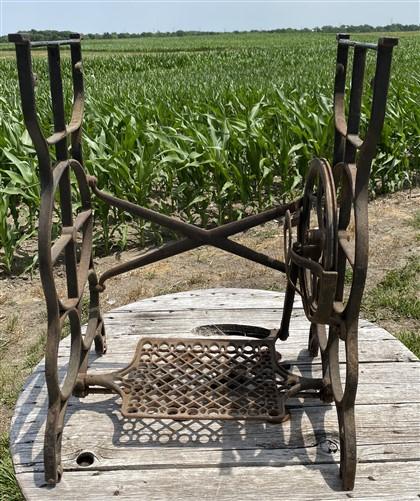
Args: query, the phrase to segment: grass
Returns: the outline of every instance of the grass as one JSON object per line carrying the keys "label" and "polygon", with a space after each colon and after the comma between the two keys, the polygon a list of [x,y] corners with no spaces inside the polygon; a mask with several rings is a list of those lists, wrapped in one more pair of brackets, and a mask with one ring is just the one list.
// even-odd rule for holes
{"label": "grass", "polygon": [[18,340],[17,330],[18,328],[18,315],[15,314],[9,318],[3,332],[0,332],[0,356],[8,349],[12,340]]}
{"label": "grass", "polygon": [[[25,379],[39,362],[44,355],[45,345],[45,334],[36,340],[26,351],[21,363],[18,358],[12,361],[3,359],[0,365],[0,403],[5,407],[9,409],[13,409],[23,385]],[[9,440],[7,432],[0,435],[0,501],[19,501],[24,499],[19,488],[14,474],[14,470],[9,449]],[[16,342],[16,338],[20,336],[21,331],[19,327],[18,317],[14,315],[7,323],[6,327],[8,336],[11,343]]]}
{"label": "grass", "polygon": [[[389,271],[378,285],[366,293],[363,302],[363,313],[370,319],[380,325],[390,320],[410,325],[411,326],[392,333],[420,359],[420,255],[409,256],[407,263],[400,268]],[[420,211],[417,210],[409,224],[417,232],[416,239],[420,240]]]}
{"label": "grass", "polygon": [[420,210],[418,210],[414,215],[410,223],[410,227],[411,226],[417,231],[416,240],[419,241],[420,241]]}
{"label": "grass", "polygon": [[419,358],[420,358],[420,337],[419,333],[411,330],[401,330],[396,336],[403,344]]}
{"label": "grass", "polygon": [[365,309],[375,321],[380,322],[380,320],[405,318],[415,320],[420,320],[420,291],[419,287],[420,279],[420,256],[411,256],[405,266],[398,269],[388,272],[385,277],[367,296],[365,300]]}
{"label": "grass", "polygon": [[[0,403],[4,405],[9,409],[13,409],[24,382],[24,379],[39,362],[44,354],[46,336],[44,335],[37,339],[34,343],[29,346],[25,353],[22,361],[18,361],[20,357],[14,360],[7,360],[3,359],[0,368]],[[15,337],[11,342],[17,342]]]}
{"label": "grass", "polygon": [[11,457],[9,451],[9,439],[6,433],[0,436],[0,501],[20,501],[24,499],[17,484],[15,476]]}

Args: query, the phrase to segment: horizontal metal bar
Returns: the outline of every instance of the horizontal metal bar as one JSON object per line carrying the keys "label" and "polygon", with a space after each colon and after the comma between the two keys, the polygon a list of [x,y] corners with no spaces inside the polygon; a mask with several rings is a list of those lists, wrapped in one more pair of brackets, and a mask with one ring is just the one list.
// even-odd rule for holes
{"label": "horizontal metal bar", "polygon": [[346,138],[354,147],[359,148],[363,145],[363,140],[356,134],[348,134],[346,137]]}
{"label": "horizontal metal bar", "polygon": [[213,240],[208,244],[213,246],[257,263],[262,265],[276,270],[285,273],[286,269],[285,264],[282,262],[266,255],[253,250],[243,245],[233,241],[226,238],[220,238],[216,240]]}
{"label": "horizontal metal bar", "polygon": [[100,386],[89,386],[91,385],[88,386],[89,390],[89,394],[103,394],[105,395],[110,394],[114,394],[115,392],[109,388],[104,387]]}
{"label": "horizontal metal bar", "polygon": [[180,233],[196,241],[198,239],[201,241],[207,239],[208,232],[201,228],[184,222],[169,216],[165,215],[144,207],[139,206],[133,203],[110,195],[98,189],[96,185],[96,178],[90,178],[90,184],[96,196],[107,203],[112,206],[118,207],[127,212]]}
{"label": "horizontal metal bar", "polygon": [[38,41],[30,42],[31,47],[39,47],[58,46],[69,45],[78,44],[82,41],[81,40],[80,38],[76,39],[63,40],[51,41]]}
{"label": "horizontal metal bar", "polygon": [[[62,234],[51,247],[51,257],[52,265],[55,264],[59,256],[64,250],[66,247],[74,238],[75,233],[80,230],[85,223],[92,215],[92,209],[82,211],[76,218],[72,227],[68,227],[66,233]],[[72,228],[74,231],[72,232]]]}
{"label": "horizontal metal bar", "polygon": [[341,45],[353,47],[357,47],[367,49],[378,50],[378,44],[368,43],[355,41],[346,39],[341,39],[341,38],[337,41],[339,45]]}
{"label": "horizontal metal bar", "polygon": [[103,192],[96,187],[96,178],[90,178],[89,183],[94,193],[101,199],[109,204],[120,208],[137,216],[151,221],[179,232],[189,238],[170,244],[127,263],[118,266],[104,273],[100,278],[99,285],[102,286],[107,279],[125,272],[172,256],[203,245],[210,245],[252,261],[282,272],[286,272],[285,263],[253,250],[236,242],[229,240],[227,237],[284,215],[288,209],[295,212],[301,207],[302,199],[267,210],[262,213],[250,216],[239,221],[235,221],[210,230],[206,230],[143,207],[138,206],[128,201],[119,199]]}
{"label": "horizontal metal bar", "polygon": [[87,210],[80,212],[75,219],[74,224],[74,228],[78,231],[80,230],[85,223],[92,215],[92,211],[91,209],[87,209]]}
{"label": "horizontal metal bar", "polygon": [[19,44],[29,45],[31,47],[46,47],[50,46],[71,45],[80,44],[82,36],[78,33],[74,33],[70,34],[69,39],[64,40],[48,41],[30,41],[30,35],[26,33],[13,33],[8,35],[8,41],[12,43]]}
{"label": "horizontal metal bar", "polygon": [[67,233],[60,236],[52,246],[51,249],[51,263],[53,266],[56,262],[58,258],[68,244],[73,239],[71,234]]}
{"label": "horizontal metal bar", "polygon": [[49,145],[53,145],[56,144],[63,139],[79,129],[81,125],[81,119],[80,121],[71,123],[67,126],[66,125],[66,130],[60,131],[55,133],[47,138],[46,141]]}
{"label": "horizontal metal bar", "polygon": [[230,253],[249,260],[278,271],[285,272],[285,263],[266,255],[253,250],[243,245],[223,237],[219,237],[211,242],[197,240],[193,240],[188,238],[167,244],[155,250],[142,255],[130,261],[114,267],[103,273],[99,280],[99,286],[103,287],[105,281],[110,278],[121,274],[173,256],[205,245],[210,245]]}

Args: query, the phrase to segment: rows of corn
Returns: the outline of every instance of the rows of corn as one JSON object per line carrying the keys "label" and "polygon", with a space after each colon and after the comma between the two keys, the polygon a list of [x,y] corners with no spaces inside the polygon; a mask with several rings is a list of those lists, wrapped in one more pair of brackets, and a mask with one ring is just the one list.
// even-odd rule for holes
{"label": "rows of corn", "polygon": [[[167,214],[176,214],[187,221],[207,227],[239,218],[295,196],[301,189],[309,160],[316,155],[331,158],[333,133],[331,109],[335,51],[334,36],[324,34],[288,35],[257,34],[105,41],[86,41],[84,48],[84,71],[86,90],[86,106],[84,128],[84,156],[87,170],[98,178],[99,186],[120,197]],[[10,46],[4,44],[0,51],[0,266],[7,272],[16,271],[20,262],[34,264],[25,254],[25,244],[36,232],[40,193],[34,149],[22,123],[14,56]],[[403,34],[395,55],[385,127],[371,178],[371,193],[376,194],[408,187],[419,179],[420,162],[420,33]],[[96,202],[97,250],[105,253],[133,242],[145,244],[172,237],[156,227]],[[51,111],[45,53],[39,52],[34,56],[34,70],[37,75],[36,90],[40,120],[47,136],[51,133]],[[361,128],[367,123],[371,96],[367,85]],[[64,52],[63,73],[67,78],[70,74],[69,59]],[[372,58],[368,61],[367,84],[375,70]],[[66,83],[67,109],[71,103],[71,87]]]}

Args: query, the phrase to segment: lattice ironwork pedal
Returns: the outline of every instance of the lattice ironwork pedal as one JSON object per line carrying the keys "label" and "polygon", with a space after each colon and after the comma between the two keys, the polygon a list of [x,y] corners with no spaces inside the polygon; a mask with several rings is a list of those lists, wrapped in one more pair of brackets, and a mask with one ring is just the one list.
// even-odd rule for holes
{"label": "lattice ironwork pedal", "polygon": [[215,419],[257,419],[280,423],[289,417],[284,404],[297,379],[290,376],[279,364],[279,356],[275,349],[276,337],[273,335],[267,339],[185,338],[145,338],[139,341],[134,359],[129,366],[118,372],[108,375],[106,382],[102,376],[91,375],[84,378],[89,387],[96,384],[105,385],[119,393],[122,399],[122,414],[128,418]]}

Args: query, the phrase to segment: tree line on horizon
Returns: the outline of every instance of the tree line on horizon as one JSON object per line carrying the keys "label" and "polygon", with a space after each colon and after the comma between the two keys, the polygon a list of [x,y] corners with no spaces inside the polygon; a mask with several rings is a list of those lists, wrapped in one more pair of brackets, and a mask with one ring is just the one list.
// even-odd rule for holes
{"label": "tree line on horizon", "polygon": [[[206,36],[230,33],[235,34],[258,33],[309,33],[313,32],[318,33],[335,33],[342,32],[357,33],[380,32],[407,32],[420,31],[420,25],[413,24],[409,25],[394,23],[383,26],[372,26],[367,24],[359,25],[346,25],[336,26],[328,25],[320,27],[296,29],[294,28],[281,28],[269,30],[254,30],[242,31],[236,30],[229,32],[205,31],[189,31],[179,30],[172,32],[163,32],[119,33],[115,32],[93,33],[83,34],[83,39],[124,39],[135,38],[158,37]],[[62,31],[54,30],[38,30],[32,29],[27,31],[20,31],[20,33],[28,34],[33,41],[39,41],[59,39],[67,39],[73,31],[67,30]],[[7,35],[0,37],[1,42],[7,42]]]}

